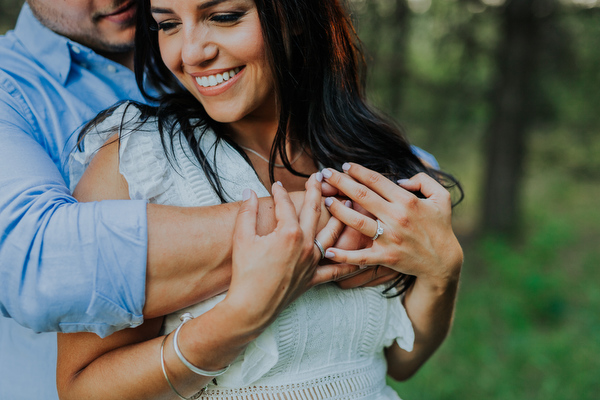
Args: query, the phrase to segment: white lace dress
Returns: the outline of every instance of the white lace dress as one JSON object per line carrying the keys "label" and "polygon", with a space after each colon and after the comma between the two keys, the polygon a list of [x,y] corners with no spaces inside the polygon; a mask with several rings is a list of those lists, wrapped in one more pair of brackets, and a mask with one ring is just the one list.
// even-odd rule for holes
{"label": "white lace dress", "polygon": [[[398,395],[385,383],[387,365],[382,351],[394,342],[407,351],[413,350],[414,334],[411,323],[399,298],[387,298],[382,295],[383,287],[342,290],[333,284],[325,284],[309,290],[285,310],[269,328],[247,347],[231,366],[227,373],[218,378],[218,386],[210,385],[202,399],[254,400],[263,399],[363,399],[384,400],[399,399]],[[123,136],[120,149],[120,172],[127,179],[131,199],[144,199],[152,203],[182,206],[206,206],[220,203],[184,139],[173,147],[177,163],[170,163],[165,154],[154,120],[146,122],[143,129]],[[234,149],[224,143],[213,147],[215,136],[209,131],[201,141],[201,146],[210,161],[216,160],[221,181],[230,201],[240,201],[243,188],[252,188],[260,197],[269,195],[252,169]],[[71,181],[74,186],[96,151],[112,133],[107,128],[117,126],[122,120],[137,119],[138,110],[129,106],[126,116],[122,115],[126,106],[122,106],[98,128],[108,130],[106,134],[89,134],[84,141],[85,152],[73,154],[70,159]],[[220,295],[166,317],[163,328],[164,333],[173,331],[179,325],[179,316],[186,311],[198,316],[215,306],[226,295]]]}

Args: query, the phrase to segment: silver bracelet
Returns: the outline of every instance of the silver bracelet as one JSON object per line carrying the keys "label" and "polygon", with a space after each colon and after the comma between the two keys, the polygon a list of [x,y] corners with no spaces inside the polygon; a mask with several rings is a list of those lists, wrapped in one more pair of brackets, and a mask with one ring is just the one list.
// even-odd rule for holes
{"label": "silver bracelet", "polygon": [[176,390],[174,386],[171,382],[168,376],[166,369],[164,357],[164,345],[168,335],[166,335],[161,344],[160,354],[160,358],[163,374],[167,382],[171,389],[180,399],[185,400],[196,400],[200,398],[205,391],[208,385],[203,388],[198,392],[189,398],[183,396]]}
{"label": "silver bracelet", "polygon": [[216,377],[222,375],[230,369],[230,365],[220,370],[216,371],[207,371],[197,367],[190,363],[182,354],[178,344],[178,335],[180,330],[185,323],[193,319],[192,313],[185,313],[180,317],[181,323],[176,330],[174,335],[173,342],[174,349],[181,362],[189,369],[196,374],[211,377]]}

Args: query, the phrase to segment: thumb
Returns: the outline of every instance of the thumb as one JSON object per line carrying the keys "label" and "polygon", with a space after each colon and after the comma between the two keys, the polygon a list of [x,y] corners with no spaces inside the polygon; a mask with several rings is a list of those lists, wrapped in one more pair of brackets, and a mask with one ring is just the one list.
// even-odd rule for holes
{"label": "thumb", "polygon": [[256,193],[250,189],[244,189],[242,196],[243,201],[236,218],[233,237],[234,237],[234,242],[242,240],[245,238],[256,236],[256,227],[258,208],[258,199]]}

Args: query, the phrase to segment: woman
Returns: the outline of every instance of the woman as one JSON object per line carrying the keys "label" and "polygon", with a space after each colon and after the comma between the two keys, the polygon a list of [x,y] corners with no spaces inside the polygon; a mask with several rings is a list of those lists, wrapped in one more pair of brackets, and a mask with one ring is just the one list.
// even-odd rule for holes
{"label": "woman", "polygon": [[[441,177],[441,173],[428,170],[412,153],[408,144],[393,127],[367,107],[362,94],[359,57],[348,18],[337,0],[300,1],[250,0],[153,0],[140,2],[136,47],[136,75],[140,84],[145,80],[166,91],[155,108],[132,104],[121,105],[103,115],[91,125],[104,134],[85,136],[85,152],[73,158],[86,164],[105,137],[118,131],[117,140],[109,140],[93,159],[75,194],[87,200],[136,197],[173,205],[204,205],[243,200],[234,235],[232,283],[228,292],[188,309],[195,318],[179,320],[181,313],[146,322],[141,327],[116,333],[103,340],[89,334],[59,335],[58,388],[62,398],[288,398],[321,399],[349,398],[398,399],[385,382],[385,373],[402,380],[414,373],[442,341],[450,325],[462,254],[450,227],[450,196],[444,188],[422,171]],[[329,284],[310,288],[316,262],[325,256],[334,261],[362,265],[382,265],[401,273],[398,289],[390,289],[387,294],[405,293],[404,306],[398,296],[382,296],[385,286],[345,291]],[[334,249],[330,233],[338,228],[335,218],[317,235],[320,204],[319,181],[323,179],[355,202],[352,208],[331,197],[325,201],[332,214],[348,226]],[[273,233],[261,238],[254,232],[257,194],[274,196],[278,225]],[[411,258],[408,247],[439,248],[441,242],[448,250],[438,264],[424,265]],[[289,190],[307,190],[298,219],[283,186]],[[328,168],[318,173],[322,165],[343,165],[344,174]],[[342,250],[348,240],[363,250]],[[434,214],[434,235],[428,230]]]}

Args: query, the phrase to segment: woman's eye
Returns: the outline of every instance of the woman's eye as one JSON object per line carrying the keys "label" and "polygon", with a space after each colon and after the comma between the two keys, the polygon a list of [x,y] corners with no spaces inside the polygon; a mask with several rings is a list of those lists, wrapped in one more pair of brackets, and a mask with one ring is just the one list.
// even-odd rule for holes
{"label": "woman's eye", "polygon": [[166,22],[160,22],[156,23],[153,30],[160,31],[168,32],[178,27],[180,23],[174,22],[164,21]]}
{"label": "woman's eye", "polygon": [[216,14],[212,15],[210,19],[214,22],[227,24],[228,23],[234,23],[240,20],[241,18],[244,14],[243,12],[233,12],[231,13],[224,13]]}

